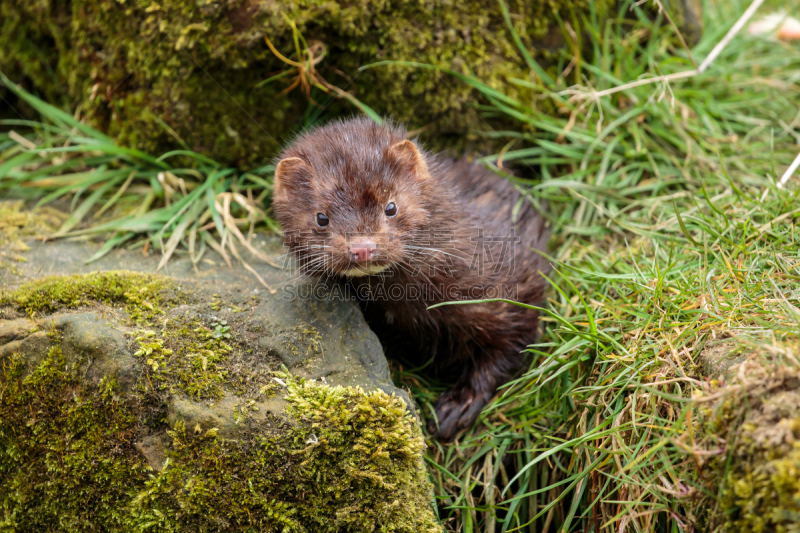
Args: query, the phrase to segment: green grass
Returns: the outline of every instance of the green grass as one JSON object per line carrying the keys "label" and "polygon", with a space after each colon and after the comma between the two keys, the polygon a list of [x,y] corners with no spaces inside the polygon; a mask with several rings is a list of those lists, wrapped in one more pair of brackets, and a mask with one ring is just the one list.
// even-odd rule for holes
{"label": "green grass", "polygon": [[0,72],[0,82],[41,114],[44,121],[3,120],[2,125],[12,130],[0,135],[0,193],[37,200],[36,207],[65,198],[70,197],[71,215],[55,233],[56,237],[105,236],[106,241],[91,260],[95,260],[138,235],[148,237],[133,243],[134,247],[152,244],[164,254],[163,265],[182,242],[195,264],[202,258],[207,245],[221,254],[226,261],[240,257],[239,246],[249,248],[249,242],[239,227],[252,230],[258,224],[277,231],[277,226],[259,207],[272,191],[269,179],[274,168],[270,165],[247,171],[223,167],[203,155],[187,150],[177,150],[155,157],[135,149],[117,146],[113,139],[83,123],[64,111],[44,102],[15,85]]}
{"label": "green grass", "polygon": [[[699,407],[690,401],[693,391],[708,391],[703,369],[702,350],[732,336],[741,344],[779,344],[800,335],[797,282],[800,277],[800,205],[796,180],[781,191],[774,184],[800,150],[796,119],[800,95],[800,47],[751,37],[740,33],[705,74],[667,87],[649,85],[593,101],[580,98],[586,93],[557,76],[548,83],[534,68],[530,80],[510,80],[513,85],[532,88],[539,95],[529,101],[515,100],[462,74],[453,76],[476,87],[487,103],[474,107],[488,118],[509,117],[519,124],[509,130],[484,133],[509,142],[501,163],[515,166],[519,188],[547,201],[555,236],[551,259],[555,268],[541,343],[530,348],[532,366],[485,410],[476,426],[453,445],[432,444],[428,456],[443,519],[450,531],[691,531],[694,520],[708,532],[725,526],[716,498],[723,489],[710,466],[700,473],[695,465],[706,456],[687,452]],[[602,91],[642,77],[690,70],[692,65],[669,29],[640,16],[636,23],[613,22],[601,28],[586,24],[593,55],[577,63],[586,78],[583,84]],[[739,1],[706,5],[706,36],[691,53],[701,61],[748,5]],[[396,378],[412,389],[425,414],[430,414],[440,386],[396,364]],[[573,57],[565,53],[560,62],[565,69]],[[484,160],[496,165],[497,155]]]}
{"label": "green grass", "polygon": [[[703,371],[703,350],[731,337],[739,344],[779,346],[800,335],[800,245],[796,222],[800,217],[797,177],[783,190],[774,183],[800,151],[797,110],[800,105],[800,46],[739,34],[705,74],[664,87],[652,84],[593,101],[569,79],[601,91],[642,77],[691,70],[692,65],[670,27],[636,9],[632,20],[621,7],[619,15],[600,28],[590,13],[583,22],[582,45],[593,53],[576,58],[566,50],[546,72],[521,50],[520,59],[531,67],[530,79],[507,81],[524,95],[518,100],[463,73],[450,73],[450,82],[472,84],[479,96],[470,109],[486,118],[485,135],[506,144],[500,155],[483,158],[489,166],[514,168],[516,184],[533,198],[547,200],[554,237],[550,254],[555,270],[540,343],[530,348],[531,366],[485,410],[475,427],[448,446],[429,440],[427,459],[443,521],[450,532],[560,531],[687,531],[724,530],[725,519],[738,513],[736,508],[721,509],[718,502],[724,489],[710,466],[704,469],[712,441],[694,433],[704,413],[691,397],[715,389]],[[196,259],[204,243],[231,255],[242,242],[233,227],[257,224],[274,229],[271,219],[258,209],[268,196],[270,167],[248,172],[221,168],[199,155],[180,152],[156,158],[120,147],[62,112],[31,99],[46,119],[43,124],[15,123],[37,147],[29,149],[0,133],[0,190],[22,187],[43,202],[70,195],[75,216],[59,231],[61,235],[111,234],[99,254],[119,245],[141,246],[132,235],[143,235],[169,254],[181,244]],[[744,1],[706,4],[704,38],[691,52],[700,62],[748,5]],[[424,373],[394,363],[395,379],[411,388],[424,416],[429,416],[443,384],[431,382]],[[89,212],[108,201],[106,220],[87,224]],[[514,125],[501,132],[490,129],[496,118]],[[109,195],[127,182],[123,195]],[[430,67],[409,63],[409,69]]]}

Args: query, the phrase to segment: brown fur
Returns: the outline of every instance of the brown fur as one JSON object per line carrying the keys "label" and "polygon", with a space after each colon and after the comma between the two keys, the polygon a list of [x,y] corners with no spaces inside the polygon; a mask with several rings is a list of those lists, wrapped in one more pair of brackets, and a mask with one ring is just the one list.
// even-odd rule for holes
{"label": "brown fur", "polygon": [[[425,153],[418,145],[405,139],[407,131],[395,125],[380,126],[361,118],[334,123],[302,135],[284,151],[276,171],[273,208],[302,272],[308,275],[342,277],[360,294],[365,315],[385,344],[416,352],[420,360],[434,359],[437,368],[455,371],[455,386],[440,396],[437,404],[438,436],[447,441],[472,423],[499,386],[507,382],[525,361],[520,351],[537,339],[538,315],[535,311],[502,302],[428,307],[451,299],[482,299],[488,296],[502,296],[498,287],[518,287],[514,298],[530,305],[542,305],[546,284],[541,274],[548,266],[536,251],[545,247],[547,234],[543,220],[509,181],[478,165]],[[376,255],[368,265],[355,260],[348,247],[353,235],[366,236],[377,243]],[[396,285],[425,290],[425,297],[388,298],[380,289]],[[484,249],[476,241],[479,237],[506,236],[513,227],[520,242],[503,250],[503,241],[487,243]],[[381,266],[390,267],[377,275],[349,276],[343,273]],[[390,201],[399,208],[396,216],[389,218],[383,211]],[[329,225],[321,228],[316,223],[317,212],[329,216]],[[517,220],[512,224],[513,206],[518,205]],[[476,245],[483,263],[476,262]]]}

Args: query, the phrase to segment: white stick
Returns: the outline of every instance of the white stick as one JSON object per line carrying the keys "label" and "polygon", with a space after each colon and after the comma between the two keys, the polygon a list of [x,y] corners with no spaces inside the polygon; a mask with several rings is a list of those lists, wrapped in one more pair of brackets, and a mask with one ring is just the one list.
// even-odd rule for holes
{"label": "white stick", "polygon": [[[714,61],[735,36],[745,25],[765,0],[754,0],[751,4],[725,36],[714,48],[700,65],[697,69],[665,75],[639,80],[598,92],[592,91],[583,98],[591,98],[595,100],[608,95],[645,85],[661,82],[669,82],[681,79],[689,78],[703,73]],[[575,90],[568,89],[560,94],[575,94],[575,98],[579,96]]]}
{"label": "white stick", "polygon": [[691,70],[682,72],[648,78],[628,83],[624,85],[597,92],[593,95],[596,98],[600,98],[618,92],[637,87],[659,82],[667,82],[694,76],[698,74],[699,70]]}
{"label": "white stick", "polygon": [[13,130],[12,130],[7,134],[10,138],[27,149],[32,150],[36,149],[36,144],[31,141]]}
{"label": "white stick", "polygon": [[780,188],[779,189],[784,187],[787,182],[792,175],[800,166],[800,152],[783,175],[776,187]]}
{"label": "white stick", "polygon": [[705,71],[735,36],[744,26],[754,14],[759,7],[764,3],[764,0],[754,0],[748,8],[720,42],[715,47],[697,69],[700,74]]}

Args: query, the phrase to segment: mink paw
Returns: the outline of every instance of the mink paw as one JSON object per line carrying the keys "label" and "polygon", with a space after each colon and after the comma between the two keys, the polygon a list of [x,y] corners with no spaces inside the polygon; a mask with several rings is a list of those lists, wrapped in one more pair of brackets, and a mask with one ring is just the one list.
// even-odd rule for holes
{"label": "mink paw", "polygon": [[436,420],[430,420],[428,424],[428,433],[435,434],[440,441],[446,442],[450,441],[461,431],[471,426],[479,415],[482,409],[491,399],[491,394],[480,392],[470,388],[454,388],[445,392],[439,397],[435,410],[438,423],[438,430]]}

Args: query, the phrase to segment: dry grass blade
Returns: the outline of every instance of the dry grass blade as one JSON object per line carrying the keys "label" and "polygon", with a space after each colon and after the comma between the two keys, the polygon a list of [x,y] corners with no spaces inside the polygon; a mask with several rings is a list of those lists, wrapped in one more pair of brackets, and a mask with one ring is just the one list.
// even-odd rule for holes
{"label": "dry grass blade", "polygon": [[228,266],[230,268],[232,268],[232,264],[229,256],[221,244],[216,241],[207,231],[201,231],[201,235],[204,241],[215,251],[221,256]]}
{"label": "dry grass blade", "polygon": [[202,204],[198,202],[188,209],[175,227],[171,235],[162,251],[162,257],[157,267],[156,271],[160,271],[167,263],[177,248],[184,236],[188,227],[194,222],[198,213],[202,208]]}
{"label": "dry grass blade", "polygon": [[8,134],[9,138],[13,140],[22,146],[30,150],[36,149],[36,144],[30,140],[11,129]]}
{"label": "dry grass blade", "polygon": [[277,293],[277,289],[274,289],[268,284],[266,282],[260,274],[254,269],[242,258],[237,249],[233,240],[228,241],[228,246],[232,254],[243,267],[255,276],[262,285],[268,290],[271,295]]}
{"label": "dry grass blade", "polygon": [[[280,94],[286,94],[299,87],[309,101],[314,105],[319,106],[312,96],[312,88],[316,88],[328,95],[337,98],[345,98],[376,122],[382,123],[380,115],[355,97],[352,93],[346,91],[328,82],[319,72],[316,67],[326,57],[326,48],[323,42],[317,41],[311,41],[307,43],[297,29],[296,24],[283,14],[292,29],[298,61],[291,60],[278,51],[268,37],[264,36],[265,42],[272,53],[280,60],[294,69],[282,72],[261,83],[265,83],[296,73],[291,83]],[[301,42],[307,45],[303,50],[300,46]],[[333,69],[338,73],[343,74],[337,69]]]}
{"label": "dry grass blade", "polygon": [[262,261],[268,262],[272,261],[264,253],[256,249],[242,233],[237,226],[237,221],[230,212],[231,200],[233,200],[244,207],[251,215],[259,214],[263,216],[262,212],[250,204],[248,200],[240,195],[228,193],[223,193],[217,197],[223,199],[223,205],[216,204],[218,210],[222,216],[227,229],[235,236],[248,251]]}
{"label": "dry grass blade", "polygon": [[782,176],[780,180],[777,185],[778,189],[785,187],[791,177],[797,170],[800,166],[800,152],[798,154]]}

